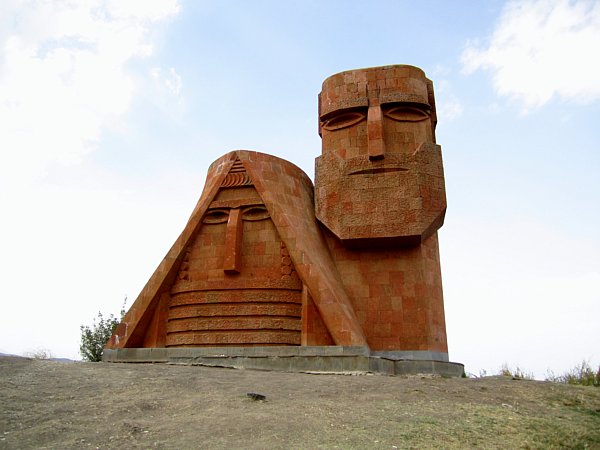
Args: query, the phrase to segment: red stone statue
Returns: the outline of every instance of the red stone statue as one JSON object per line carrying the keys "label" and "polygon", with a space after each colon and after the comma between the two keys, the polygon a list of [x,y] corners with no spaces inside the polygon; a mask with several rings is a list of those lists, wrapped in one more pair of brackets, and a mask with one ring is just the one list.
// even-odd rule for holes
{"label": "red stone statue", "polygon": [[436,115],[432,84],[418,67],[398,65],[342,72],[326,79],[319,97],[319,129],[323,143],[322,155],[316,159],[315,186],[297,166],[273,156],[239,149],[216,160],[209,169],[205,188],[186,226],[109,341],[107,349],[133,348],[255,346],[361,346],[376,354],[448,361],[437,235],[437,230],[443,223],[446,203],[440,147],[435,144]]}
{"label": "red stone statue", "polygon": [[443,223],[446,207],[444,179],[440,147],[435,144],[436,115],[432,83],[418,67],[397,65],[342,72],[326,79],[319,97],[319,128],[323,144],[322,156],[317,158],[315,182],[316,217],[322,225],[330,250],[369,346],[372,350],[431,352],[437,357],[447,357],[447,349],[437,232]]}

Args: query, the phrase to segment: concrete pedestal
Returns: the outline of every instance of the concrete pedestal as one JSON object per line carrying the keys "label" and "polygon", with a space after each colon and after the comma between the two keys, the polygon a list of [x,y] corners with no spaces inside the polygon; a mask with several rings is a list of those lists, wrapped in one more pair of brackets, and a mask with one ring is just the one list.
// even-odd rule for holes
{"label": "concrete pedestal", "polygon": [[197,347],[175,348],[139,348],[105,349],[103,358],[104,362],[135,363],[176,363],[193,365],[290,372],[327,373],[377,373],[387,375],[406,375],[427,374],[448,377],[461,377],[464,372],[464,364],[449,362],[447,353],[419,352],[374,352],[365,347],[319,346],[274,346],[270,347]]}

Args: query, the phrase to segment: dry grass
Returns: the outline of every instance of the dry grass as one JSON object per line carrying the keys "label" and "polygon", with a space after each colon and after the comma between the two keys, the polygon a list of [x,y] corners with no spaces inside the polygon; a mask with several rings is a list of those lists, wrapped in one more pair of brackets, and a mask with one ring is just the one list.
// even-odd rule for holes
{"label": "dry grass", "polygon": [[[402,378],[373,375],[352,376],[295,374],[155,364],[64,363],[52,361],[0,358],[0,448],[173,448],[349,448],[416,449],[439,448],[459,449],[552,448],[600,448],[600,390],[590,387],[517,379],[501,376],[470,379],[450,379],[427,377]],[[266,395],[266,401],[254,401],[246,395],[250,392]]]}
{"label": "dry grass", "polygon": [[574,385],[578,385],[600,387],[600,365],[597,371],[594,371],[588,362],[584,360],[569,371],[562,375],[558,375],[558,376],[551,372],[547,375],[546,380],[553,382]]}

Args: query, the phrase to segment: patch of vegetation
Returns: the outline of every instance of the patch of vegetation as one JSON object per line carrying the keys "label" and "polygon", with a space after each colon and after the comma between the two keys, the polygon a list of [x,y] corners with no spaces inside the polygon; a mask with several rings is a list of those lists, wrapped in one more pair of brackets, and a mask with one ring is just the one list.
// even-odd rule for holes
{"label": "patch of vegetation", "polygon": [[526,372],[517,366],[513,369],[505,362],[500,369],[498,374],[504,376],[510,377],[515,380],[534,380],[534,373]]}
{"label": "patch of vegetation", "polygon": [[470,372],[463,372],[463,378],[483,378],[487,376],[487,371],[484,369],[480,369],[479,372],[479,374],[477,374]]}
{"label": "patch of vegetation", "polygon": [[37,349],[30,351],[24,353],[23,356],[28,358],[44,360],[50,359],[54,357],[54,356],[50,350],[45,348],[37,348]]}
{"label": "patch of vegetation", "polygon": [[99,312],[91,327],[82,325],[80,326],[81,334],[80,353],[85,361],[98,362],[102,361],[104,347],[116,328],[122,320],[125,314],[125,306],[127,298],[125,298],[120,314],[119,319],[112,314],[106,318]]}
{"label": "patch of vegetation", "polygon": [[600,365],[597,371],[594,371],[588,362],[584,360],[569,371],[561,375],[556,375],[552,372],[549,372],[546,377],[546,381],[574,385],[579,385],[600,387]]}

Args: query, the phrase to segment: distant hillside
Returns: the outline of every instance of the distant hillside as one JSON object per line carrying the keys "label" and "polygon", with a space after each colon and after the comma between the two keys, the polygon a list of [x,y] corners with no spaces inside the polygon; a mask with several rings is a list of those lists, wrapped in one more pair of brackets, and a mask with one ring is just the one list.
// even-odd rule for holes
{"label": "distant hillside", "polygon": [[[12,354],[8,354],[0,352],[0,357],[9,357],[18,358],[31,359],[30,357],[26,356],[16,355]],[[68,358],[57,358],[51,357],[53,358],[48,358],[49,361],[68,362],[75,362],[75,361]]]}
{"label": "distant hillside", "polygon": [[[281,373],[174,365],[148,364],[70,363],[14,357],[0,357],[0,449],[33,448],[155,448],[176,449],[199,448],[359,448],[405,449],[442,448],[600,448],[600,389],[497,377],[474,379],[449,379],[425,377],[400,378],[375,375],[318,375]],[[264,394],[266,401],[253,400],[248,393]]]}

